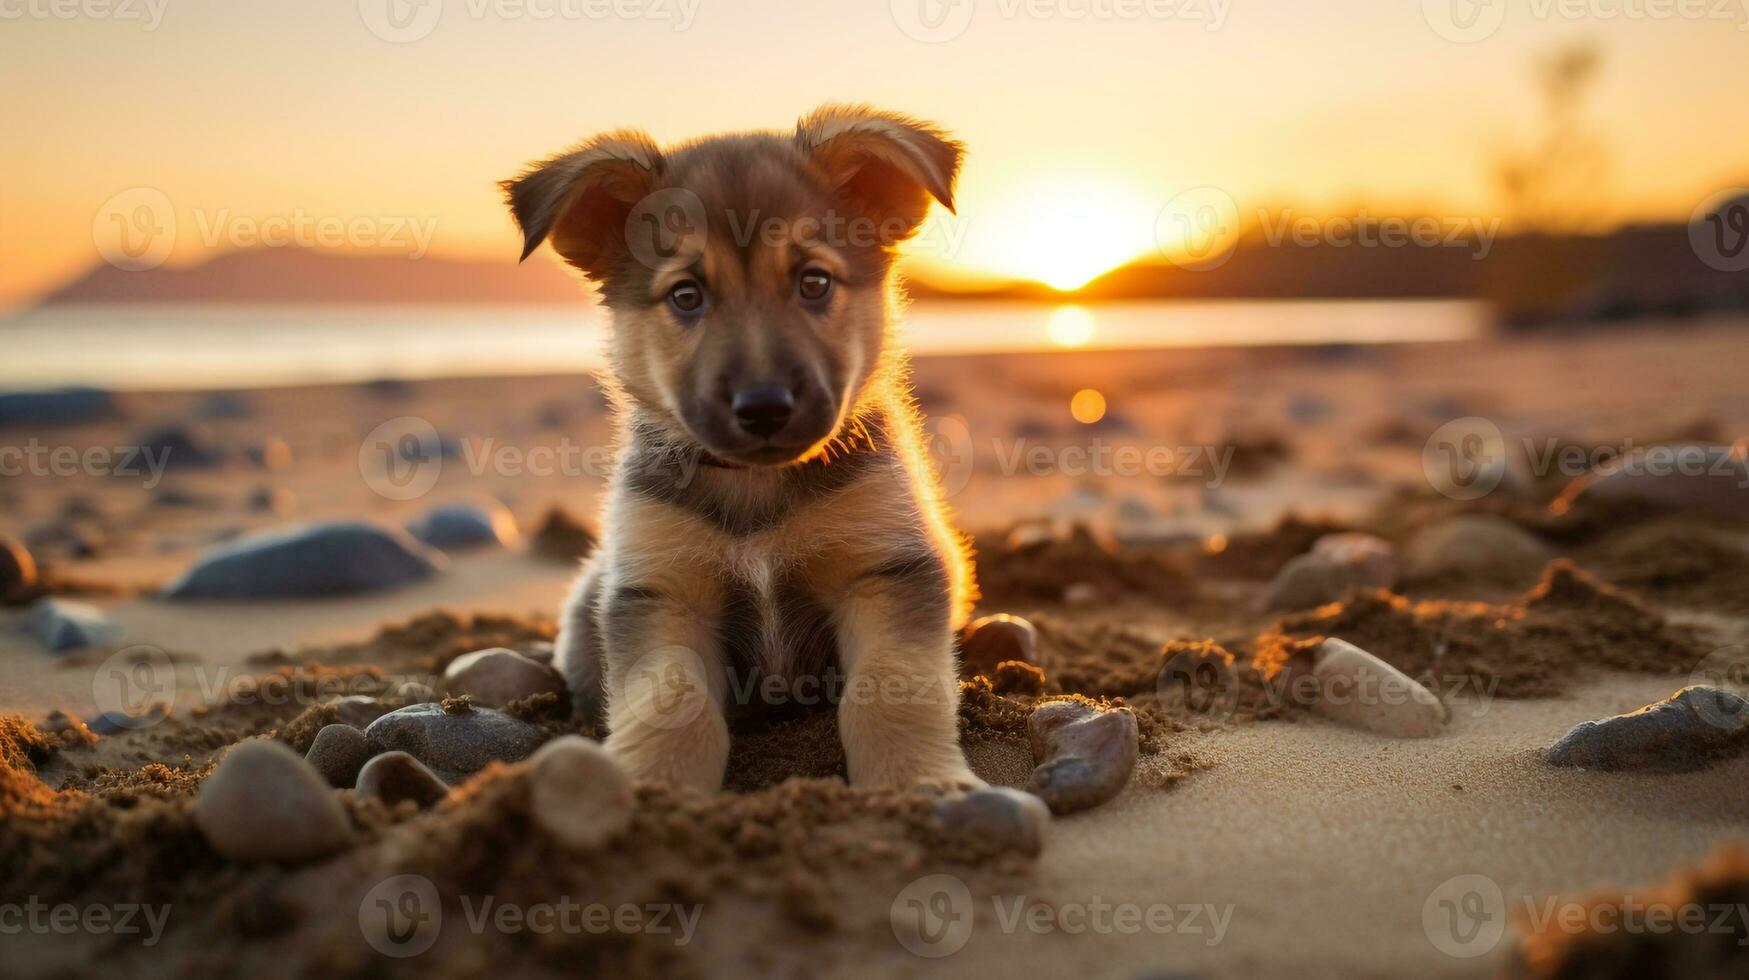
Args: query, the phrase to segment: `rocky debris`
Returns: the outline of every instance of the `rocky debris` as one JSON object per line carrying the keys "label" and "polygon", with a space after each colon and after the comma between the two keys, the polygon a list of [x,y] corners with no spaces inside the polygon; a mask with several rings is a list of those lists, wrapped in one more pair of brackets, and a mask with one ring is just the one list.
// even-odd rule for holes
{"label": "rocky debris", "polygon": [[1114,797],[1129,780],[1139,752],[1138,723],[1129,708],[1103,708],[1082,700],[1052,701],[1035,708],[1027,722],[1028,740],[1036,766],[1026,789],[1044,801],[1053,813],[1060,815],[1094,807]]}
{"label": "rocky debris", "polygon": [[1004,662],[1015,661],[1036,665],[1040,662],[1037,631],[1029,621],[1021,617],[1002,613],[976,619],[966,627],[961,643],[961,674],[967,677],[979,675],[993,676],[997,665]]}
{"label": "rocky debris", "polygon": [[1260,608],[1265,611],[1304,609],[1340,600],[1350,588],[1393,588],[1396,582],[1397,564],[1394,546],[1381,538],[1357,531],[1326,535],[1317,540],[1310,551],[1291,560],[1281,569],[1260,602]]}
{"label": "rocky debris", "polygon": [[116,735],[151,727],[168,717],[170,713],[169,706],[162,702],[154,702],[140,711],[132,714],[119,710],[107,710],[89,720],[88,727],[91,732],[101,736]]}
{"label": "rocky debris", "polygon": [[500,707],[511,702],[540,694],[551,693],[563,696],[566,689],[564,680],[552,667],[532,660],[513,650],[501,647],[464,654],[452,661],[443,674],[443,687],[450,695],[468,695],[476,703],[491,707]]}
{"label": "rocky debris", "polygon": [[372,754],[363,732],[349,724],[330,724],[322,728],[315,737],[304,758],[335,788],[351,788],[355,785],[359,772],[370,758]]}
{"label": "rocky debris", "polygon": [[520,535],[514,515],[502,504],[495,500],[481,503],[460,503],[437,507],[407,525],[408,532],[427,545],[445,550],[491,547],[511,548],[519,543]]}
{"label": "rocky debris", "polygon": [[1543,567],[1553,556],[1549,548],[1537,537],[1501,517],[1485,514],[1468,514],[1419,530],[1405,545],[1402,556],[1404,577],[1425,581],[1446,578],[1463,578],[1504,585],[1518,585],[1535,580]]}
{"label": "rocky debris", "polygon": [[625,830],[633,816],[635,801],[632,780],[600,744],[576,735],[565,735],[547,744],[529,759],[530,811],[535,822],[558,843],[571,851],[587,851],[601,846]]}
{"label": "rocky debris", "polygon": [[1372,654],[1340,638],[1326,638],[1316,651],[1313,672],[1317,692],[1313,710],[1342,724],[1393,737],[1410,738],[1432,737],[1443,732],[1448,713],[1441,701],[1418,682]]}
{"label": "rocky debris", "polygon": [[1559,512],[1580,501],[1628,502],[1672,510],[1708,512],[1729,519],[1749,519],[1749,456],[1733,445],[1698,443],[1678,443],[1638,449],[1599,466],[1595,471],[1570,483],[1555,504]]}
{"label": "rocky debris", "polygon": [[114,397],[109,391],[86,387],[72,387],[53,390],[0,393],[0,427],[25,427],[81,424],[115,417],[118,413]]}
{"label": "rocky debris", "polygon": [[370,758],[363,766],[356,779],[356,792],[360,798],[375,798],[392,807],[403,801],[412,800],[419,809],[427,809],[448,796],[449,787],[430,769],[405,751],[390,751]]}
{"label": "rocky debris", "polygon": [[560,507],[553,507],[548,511],[531,539],[531,547],[536,554],[553,560],[572,561],[583,558],[593,551],[597,540],[595,534],[582,522]]}
{"label": "rocky debris", "polygon": [[119,633],[102,611],[90,605],[54,598],[43,598],[31,605],[22,622],[22,628],[51,652],[61,653],[98,645],[114,639]]}
{"label": "rocky debris", "polygon": [[431,768],[443,781],[454,784],[476,773],[492,761],[515,762],[528,757],[541,742],[541,733],[535,726],[492,709],[472,706],[466,698],[455,698],[436,703],[413,704],[388,713],[371,723],[365,731],[373,752],[406,751]]}
{"label": "rocky debris", "polygon": [[390,709],[377,699],[362,695],[351,695],[339,698],[329,704],[334,708],[338,722],[362,730]]}
{"label": "rocky debris", "polygon": [[1685,772],[1701,769],[1711,762],[1749,749],[1749,702],[1732,692],[1709,686],[1689,686],[1662,700],[1633,712],[1601,720],[1581,722],[1547,749],[1547,759],[1554,765],[1613,771]]}
{"label": "rocky debris", "polygon": [[13,595],[23,593],[37,583],[37,568],[34,558],[23,543],[11,538],[0,538],[0,602]]}
{"label": "rocky debris", "polygon": [[312,766],[282,743],[255,738],[241,743],[228,753],[202,785],[193,807],[193,818],[197,828],[216,852],[234,861],[297,863],[322,857],[345,848],[351,840],[347,817],[335,793]]}
{"label": "rocky debris", "polygon": [[940,800],[934,806],[934,814],[949,834],[1002,850],[1037,856],[1042,849],[1044,829],[1050,824],[1051,811],[1044,801],[1030,793],[1007,787],[987,787]]}
{"label": "rocky debris", "polygon": [[428,577],[443,568],[444,558],[399,531],[361,522],[332,522],[250,536],[213,550],[163,591],[165,599],[306,597],[364,592],[396,587]]}

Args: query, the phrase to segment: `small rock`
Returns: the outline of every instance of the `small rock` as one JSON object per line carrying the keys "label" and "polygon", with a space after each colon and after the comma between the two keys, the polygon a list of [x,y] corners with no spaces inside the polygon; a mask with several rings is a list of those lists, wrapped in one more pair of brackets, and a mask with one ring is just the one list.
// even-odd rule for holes
{"label": "small rock", "polygon": [[548,742],[529,760],[530,810],[535,822],[558,843],[572,851],[587,851],[601,846],[625,830],[633,816],[635,800],[632,781],[609,753],[596,742],[572,734]]}
{"label": "small rock", "polygon": [[549,665],[553,663],[555,655],[555,645],[550,641],[535,640],[527,642],[517,651],[530,660],[540,663]]}
{"label": "small rock", "polygon": [[991,678],[993,689],[997,694],[1021,694],[1035,697],[1043,693],[1046,685],[1046,675],[1041,669],[1033,665],[1019,661],[1005,661],[998,664]]}
{"label": "small rock", "polygon": [[1062,535],[1058,527],[1050,520],[1032,520],[1015,525],[1009,532],[1005,541],[1005,548],[1011,552],[1023,552],[1038,548],[1061,539]]}
{"label": "small rock", "polygon": [[1096,806],[1115,796],[1129,780],[1139,749],[1138,725],[1134,714],[1127,708],[1103,709],[1081,701],[1057,701],[1038,706],[1028,719],[1028,739],[1036,766],[1026,789],[1044,801],[1053,813],[1060,815]]}
{"label": "small rock", "polygon": [[407,525],[408,532],[427,545],[446,550],[486,547],[513,547],[521,540],[516,521],[508,509],[495,500],[480,504],[452,504],[436,508]]}
{"label": "small rock", "polygon": [[1702,768],[1711,761],[1749,749],[1749,702],[1732,692],[1708,686],[1689,686],[1663,700],[1630,713],[1596,721],[1582,721],[1547,750],[1551,764],[1612,771],[1686,772]]}
{"label": "small rock", "polygon": [[1074,582],[1065,588],[1063,594],[1064,605],[1083,607],[1095,605],[1102,601],[1098,588],[1089,582]]}
{"label": "small rock", "polygon": [[333,522],[247,537],[209,552],[162,593],[166,599],[307,597],[372,591],[403,585],[432,575],[443,567],[444,558],[398,531],[365,523]]}
{"label": "small rock", "polygon": [[74,387],[54,390],[0,393],[0,427],[30,427],[48,425],[71,425],[112,418],[117,414],[115,399],[110,392],[94,388]]}
{"label": "small rock", "polygon": [[66,652],[100,644],[113,639],[119,632],[101,611],[90,605],[53,598],[42,598],[30,607],[23,622],[23,628],[51,652]]}
{"label": "small rock", "polygon": [[1304,609],[1340,600],[1350,588],[1392,588],[1397,578],[1395,550],[1390,543],[1373,535],[1346,532],[1326,535],[1317,540],[1310,551],[1294,558],[1285,564],[1260,602],[1264,611]]}
{"label": "small rock", "polygon": [[361,695],[352,695],[339,698],[331,703],[339,722],[361,730],[389,711],[388,707],[375,698]]}
{"label": "small rock", "polygon": [[335,788],[353,788],[360,771],[372,755],[363,732],[349,724],[330,724],[322,728],[315,737],[304,758]]}
{"label": "small rock", "polygon": [[31,554],[23,543],[11,538],[0,538],[0,600],[35,586],[37,579],[36,564]]}
{"label": "small rock", "polygon": [[247,506],[252,511],[269,513],[280,516],[289,515],[296,507],[296,498],[292,492],[283,488],[271,486],[262,486],[254,490],[247,500]]}
{"label": "small rock", "polygon": [[1374,655],[1339,638],[1326,638],[1316,652],[1312,674],[1316,682],[1317,698],[1312,709],[1340,723],[1389,736],[1407,738],[1430,737],[1442,733],[1448,715],[1443,703],[1422,685]]}
{"label": "small rock", "polygon": [[1042,799],[1032,794],[1008,787],[987,787],[941,800],[934,804],[934,813],[949,833],[1004,850],[1035,856],[1042,850],[1043,834],[1051,819],[1051,812]]}
{"label": "small rock", "polygon": [[119,710],[107,710],[88,721],[89,730],[98,735],[110,736],[143,729],[157,724],[169,716],[169,706],[162,702],[154,702],[139,712],[132,714]]}
{"label": "small rock", "polygon": [[1008,661],[1018,661],[1035,665],[1039,663],[1038,640],[1037,631],[1027,619],[1007,614],[996,614],[978,619],[968,625],[961,643],[962,674],[968,677],[978,675],[993,676],[997,664]]}
{"label": "small rock", "polygon": [[1574,481],[1563,492],[1556,506],[1560,511],[1580,500],[1624,501],[1675,510],[1708,512],[1729,519],[1749,519],[1749,457],[1729,444],[1683,443],[1640,448],[1599,467],[1595,472]]}
{"label": "small rock", "polygon": [[249,447],[246,451],[247,458],[258,467],[273,472],[282,471],[291,468],[294,458],[290,445],[278,437],[268,437],[258,444]]}
{"label": "small rock", "polygon": [[337,797],[318,772],[287,746],[276,741],[251,739],[232,748],[201,787],[193,808],[193,821],[214,850],[229,859],[242,862],[302,862],[334,853],[348,846],[351,836],[346,815]]}
{"label": "small rock", "polygon": [[392,807],[405,800],[412,800],[421,809],[427,809],[448,796],[449,787],[430,769],[405,751],[391,751],[369,758],[356,777],[356,792],[360,798],[375,798]]}
{"label": "small rock", "polygon": [[1501,517],[1483,513],[1460,516],[1418,531],[1406,544],[1403,553],[1403,570],[1406,577],[1424,580],[1451,577],[1471,579],[1505,585],[1518,585],[1534,580],[1553,555],[1540,539]]}
{"label": "small rock", "polygon": [[171,470],[202,469],[219,465],[226,458],[224,451],[212,445],[204,430],[194,425],[167,424],[148,429],[135,436],[134,445],[154,464]]}
{"label": "small rock", "polygon": [[494,761],[517,762],[529,756],[541,742],[540,731],[532,725],[489,708],[471,707],[465,698],[438,703],[413,704],[382,715],[365,730],[373,752],[406,751],[434,770],[446,782],[457,783]]}
{"label": "small rock", "polygon": [[555,507],[548,511],[532,539],[532,548],[537,554],[553,560],[572,561],[586,557],[595,547],[596,537],[588,527],[561,508]]}
{"label": "small rock", "polygon": [[563,679],[552,667],[535,662],[510,649],[496,648],[461,655],[449,664],[443,675],[443,684],[447,694],[471,696],[475,702],[490,707],[500,707],[513,701],[544,693],[564,694],[566,687]]}

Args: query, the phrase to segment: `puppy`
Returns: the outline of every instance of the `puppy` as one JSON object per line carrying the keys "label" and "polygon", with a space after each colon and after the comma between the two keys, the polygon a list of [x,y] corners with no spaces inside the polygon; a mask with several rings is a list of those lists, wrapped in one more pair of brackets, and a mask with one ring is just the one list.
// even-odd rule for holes
{"label": "puppy", "polygon": [[562,615],[556,658],[582,710],[606,721],[606,746],[635,778],[707,790],[721,787],[730,749],[730,718],[756,706],[834,702],[850,781],[855,786],[978,786],[959,747],[954,637],[975,597],[966,543],[952,527],[923,446],[905,358],[893,335],[899,296],[892,274],[894,247],[917,230],[933,200],[950,210],[962,146],[933,125],[865,107],[827,105],[801,120],[793,134],[753,133],[713,137],[662,150],[640,131],[607,132],[542,162],[501,186],[524,237],[524,258],[545,241],[596,284],[612,318],[608,385],[619,449],[601,517],[602,540],[574,586]]}

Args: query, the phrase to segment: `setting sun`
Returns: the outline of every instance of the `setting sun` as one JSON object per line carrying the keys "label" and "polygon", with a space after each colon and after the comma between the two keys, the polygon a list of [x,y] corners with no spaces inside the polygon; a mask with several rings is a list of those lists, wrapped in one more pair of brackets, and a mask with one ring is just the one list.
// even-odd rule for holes
{"label": "setting sun", "polygon": [[1014,200],[1016,230],[1005,270],[1065,291],[1076,289],[1100,275],[1151,250],[1153,208],[1144,199],[1112,186],[1064,181],[1043,192]]}

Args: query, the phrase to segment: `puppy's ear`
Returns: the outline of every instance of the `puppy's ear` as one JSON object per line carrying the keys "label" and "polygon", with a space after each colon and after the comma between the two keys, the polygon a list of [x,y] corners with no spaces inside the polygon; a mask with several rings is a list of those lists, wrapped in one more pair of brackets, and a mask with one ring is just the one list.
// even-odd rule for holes
{"label": "puppy's ear", "polygon": [[597,279],[607,265],[626,251],[625,222],[633,206],[651,192],[664,172],[664,161],[654,142],[642,132],[625,130],[604,134],[532,166],[519,177],[501,182],[508,206],[524,235],[523,260],[550,237],[555,250],[575,267]]}
{"label": "puppy's ear", "polygon": [[899,238],[908,237],[925,218],[931,197],[953,212],[953,190],[964,147],[935,125],[865,106],[825,105],[799,121],[796,136],[798,147],[842,198],[868,216],[883,222],[894,218],[903,226]]}

